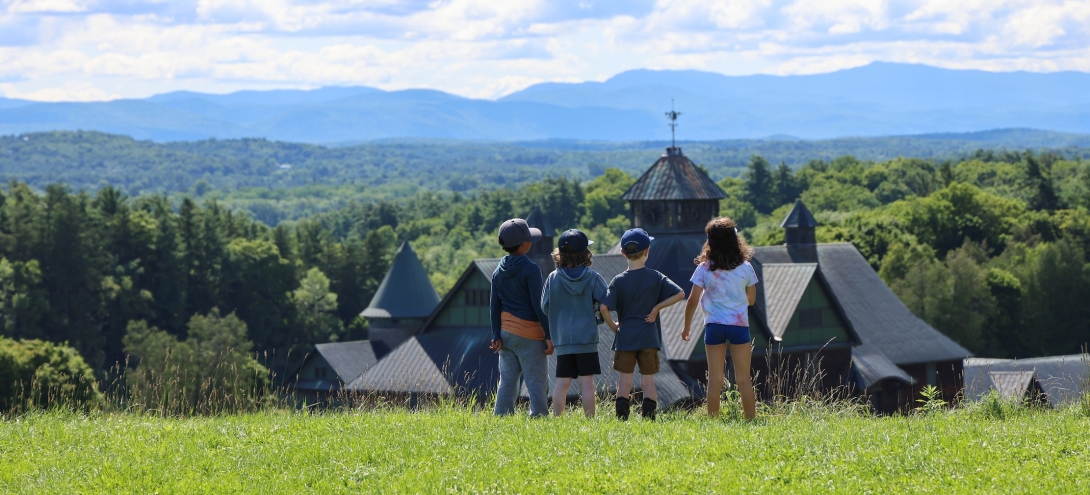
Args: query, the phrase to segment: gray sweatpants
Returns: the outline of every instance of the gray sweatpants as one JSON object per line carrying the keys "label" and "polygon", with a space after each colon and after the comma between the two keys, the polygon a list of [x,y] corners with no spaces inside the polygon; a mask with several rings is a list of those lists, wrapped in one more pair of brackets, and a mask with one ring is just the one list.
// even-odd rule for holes
{"label": "gray sweatpants", "polygon": [[532,417],[548,415],[547,394],[548,373],[547,358],[544,352],[546,348],[545,342],[524,338],[505,331],[501,331],[503,346],[499,353],[499,366],[500,378],[494,411],[494,415],[506,415],[514,413],[516,400],[520,391],[520,377],[525,379],[530,401],[530,413]]}

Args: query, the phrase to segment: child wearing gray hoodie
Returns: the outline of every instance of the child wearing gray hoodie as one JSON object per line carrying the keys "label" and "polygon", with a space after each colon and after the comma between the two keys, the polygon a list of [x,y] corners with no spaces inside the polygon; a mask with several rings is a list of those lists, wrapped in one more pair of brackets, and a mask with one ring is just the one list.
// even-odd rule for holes
{"label": "child wearing gray hoodie", "polygon": [[547,277],[542,292],[541,309],[548,318],[549,329],[557,357],[556,374],[556,384],[553,394],[553,410],[555,416],[562,416],[565,410],[567,393],[574,378],[578,383],[584,412],[588,418],[595,415],[595,388],[593,376],[601,373],[598,355],[598,323],[595,312],[606,295],[607,287],[601,276],[590,268],[593,257],[588,245],[593,244],[582,231],[573,229],[563,232],[558,240],[558,247],[552,254],[557,269]]}

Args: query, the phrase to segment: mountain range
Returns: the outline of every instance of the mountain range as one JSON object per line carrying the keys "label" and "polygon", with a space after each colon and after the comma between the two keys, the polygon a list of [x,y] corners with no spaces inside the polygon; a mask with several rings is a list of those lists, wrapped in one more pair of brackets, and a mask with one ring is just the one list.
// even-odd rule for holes
{"label": "mountain range", "polygon": [[329,87],[312,90],[244,91],[222,95],[176,91],[147,98],[83,103],[70,102],[46,103],[0,98],[0,135],[55,130],[94,130],[159,141],[254,137],[306,143],[351,143],[396,138],[503,140],[571,139],[617,141],[660,140],[670,138],[664,115],[672,103],[682,113],[677,131],[679,140],[713,140],[767,137],[813,139],[853,136],[907,135],[973,132],[1001,128],[1031,128],[1072,133],[1090,133],[1090,74],[1075,72],[1036,73],[941,69],[922,65],[875,63],[866,66],[818,75],[774,76],[769,75],[729,76],[709,72],[632,70],[600,82],[538,84],[496,100],[472,99],[433,90],[386,91],[367,87]]}

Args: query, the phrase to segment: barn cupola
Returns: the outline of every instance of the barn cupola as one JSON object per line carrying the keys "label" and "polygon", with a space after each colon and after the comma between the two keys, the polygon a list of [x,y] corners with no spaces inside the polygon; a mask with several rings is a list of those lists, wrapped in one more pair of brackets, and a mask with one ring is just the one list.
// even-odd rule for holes
{"label": "barn cupola", "polygon": [[815,229],[818,225],[817,221],[805,206],[801,200],[797,200],[793,207],[781,224],[781,227],[785,229],[785,244],[788,246],[804,246],[816,244]]}
{"label": "barn cupola", "polygon": [[683,232],[702,232],[707,222],[719,215],[719,202],[728,196],[707,174],[684,155],[680,147],[670,146],[657,162],[638,179],[621,198],[629,203],[632,226],[642,228],[650,233]]}

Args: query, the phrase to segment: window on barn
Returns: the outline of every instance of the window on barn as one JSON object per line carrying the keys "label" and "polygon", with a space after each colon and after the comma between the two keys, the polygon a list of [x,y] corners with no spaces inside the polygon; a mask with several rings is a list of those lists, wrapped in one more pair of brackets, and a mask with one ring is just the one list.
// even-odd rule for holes
{"label": "window on barn", "polygon": [[315,378],[319,379],[323,379],[327,378],[327,372],[328,372],[327,368],[322,366],[314,367],[314,372]]}
{"label": "window on barn", "polygon": [[466,306],[489,306],[490,300],[490,293],[489,289],[474,289],[466,289]]}
{"label": "window on barn", "polygon": [[823,313],[822,308],[814,308],[810,309],[801,309],[798,311],[799,321],[799,327],[805,329],[820,328],[824,326]]}

